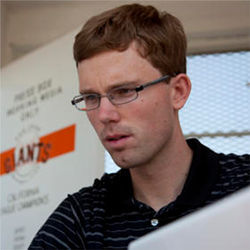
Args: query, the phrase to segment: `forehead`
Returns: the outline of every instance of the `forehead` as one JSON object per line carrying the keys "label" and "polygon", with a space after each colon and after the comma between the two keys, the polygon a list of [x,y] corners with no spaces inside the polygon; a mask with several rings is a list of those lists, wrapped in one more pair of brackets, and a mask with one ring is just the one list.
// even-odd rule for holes
{"label": "forehead", "polygon": [[109,86],[115,84],[139,81],[143,82],[144,81],[153,80],[161,75],[159,71],[151,65],[151,63],[140,55],[136,50],[135,46],[131,45],[127,50],[121,52],[117,51],[110,51],[101,53],[94,56],[83,61],[78,64],[78,74],[79,78],[80,90],[88,88],[97,88],[101,87],[104,88]]}

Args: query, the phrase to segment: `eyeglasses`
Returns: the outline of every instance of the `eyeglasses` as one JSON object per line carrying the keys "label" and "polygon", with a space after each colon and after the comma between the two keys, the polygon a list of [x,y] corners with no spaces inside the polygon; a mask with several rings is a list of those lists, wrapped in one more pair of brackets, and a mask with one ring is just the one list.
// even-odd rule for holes
{"label": "eyeglasses", "polygon": [[71,102],[78,110],[83,111],[88,111],[96,109],[100,106],[100,101],[102,97],[107,97],[112,104],[115,105],[120,105],[128,103],[134,101],[138,96],[138,92],[139,92],[145,89],[145,88],[156,84],[165,81],[174,76],[166,75],[152,81],[144,84],[137,87],[125,86],[118,87],[111,90],[105,95],[101,95],[96,93],[91,93],[81,94],[77,96],[75,96]]}

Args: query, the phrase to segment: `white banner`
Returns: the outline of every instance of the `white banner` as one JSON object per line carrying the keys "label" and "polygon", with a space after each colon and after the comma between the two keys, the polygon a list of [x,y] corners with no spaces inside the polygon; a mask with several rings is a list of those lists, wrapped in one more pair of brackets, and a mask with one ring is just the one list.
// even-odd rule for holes
{"label": "white banner", "polygon": [[0,174],[1,196],[1,249],[26,249],[37,231],[57,205],[70,193],[76,192],[81,188],[93,183],[94,178],[101,176],[104,171],[104,150],[87,119],[86,114],[75,109],[70,102],[74,95],[78,95],[78,81],[76,69],[72,53],[73,40],[76,31],[40,49],[3,69],[2,74],[1,99],[1,165]]}

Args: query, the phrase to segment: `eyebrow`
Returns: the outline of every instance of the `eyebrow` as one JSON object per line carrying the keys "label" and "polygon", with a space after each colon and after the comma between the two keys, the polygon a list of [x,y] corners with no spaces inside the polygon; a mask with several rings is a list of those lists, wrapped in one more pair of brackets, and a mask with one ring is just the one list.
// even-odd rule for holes
{"label": "eyebrow", "polygon": [[[107,88],[106,93],[112,90],[113,89],[119,88],[122,87],[129,87],[131,86],[136,87],[137,83],[138,85],[139,80],[135,80],[133,81],[129,81],[125,82],[115,83]],[[99,93],[90,88],[87,88],[79,91],[80,94],[97,93]]]}

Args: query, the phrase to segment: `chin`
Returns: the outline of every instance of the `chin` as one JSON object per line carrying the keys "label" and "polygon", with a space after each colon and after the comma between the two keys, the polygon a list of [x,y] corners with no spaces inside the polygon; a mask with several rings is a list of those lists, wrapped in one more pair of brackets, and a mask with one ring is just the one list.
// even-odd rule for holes
{"label": "chin", "polygon": [[128,160],[127,158],[115,157],[114,158],[112,157],[114,162],[115,162],[117,166],[123,169],[129,169],[136,168],[136,167],[141,165],[141,162],[140,162],[133,160],[129,157],[128,156]]}
{"label": "chin", "polygon": [[123,169],[127,169],[132,168],[129,166],[132,166],[128,163],[123,161],[113,159],[117,166]]}
{"label": "chin", "polygon": [[128,160],[124,157],[119,156],[115,156],[111,155],[112,158],[116,165],[121,168],[126,169],[130,168],[131,164],[131,161]]}
{"label": "chin", "polygon": [[110,154],[113,160],[116,164],[118,166],[121,168],[126,169],[134,168],[142,165],[146,163],[149,159],[143,154],[137,153],[133,150],[123,150],[125,151],[117,152],[110,152]]}

